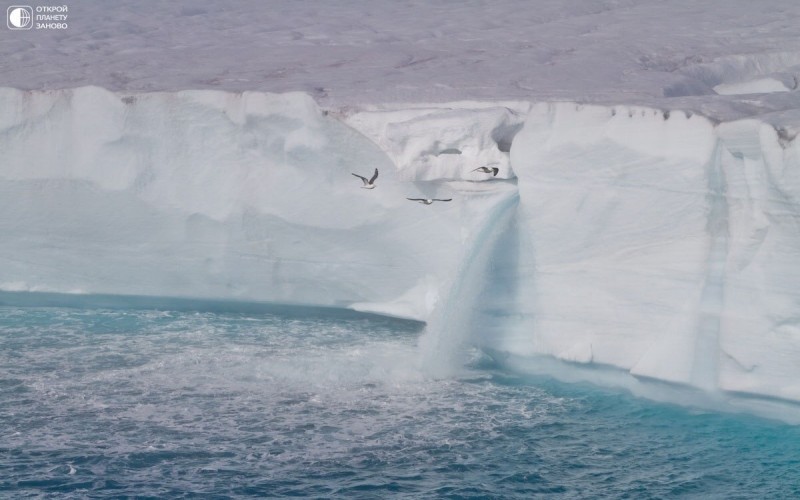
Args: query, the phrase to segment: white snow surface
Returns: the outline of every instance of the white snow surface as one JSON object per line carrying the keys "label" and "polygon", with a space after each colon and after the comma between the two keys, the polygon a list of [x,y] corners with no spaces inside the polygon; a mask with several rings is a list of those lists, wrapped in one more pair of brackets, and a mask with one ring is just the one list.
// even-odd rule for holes
{"label": "white snow surface", "polygon": [[[655,99],[684,97],[690,105],[709,108],[738,99],[717,97],[713,87],[771,76],[794,88],[800,62],[800,3],[793,0],[734,1],[726,0],[448,0],[268,0],[172,0],[167,2],[68,0],[67,30],[0,31],[0,86],[44,90],[95,85],[114,91],[176,91],[188,89],[216,89],[234,91],[307,92],[324,106],[336,107],[392,103],[447,102],[461,100],[565,100],[644,104]],[[781,107],[779,101],[736,107],[740,114]]]}
{"label": "white snow surface", "polygon": [[[212,298],[343,307],[427,321],[429,333],[424,342],[433,353],[456,352],[463,343],[530,359],[543,355],[572,363],[610,365],[637,377],[724,391],[800,401],[800,146],[795,138],[800,127],[800,4],[792,2],[609,0],[462,2],[94,2],[69,2],[70,28],[64,31],[0,32],[0,257],[0,290]],[[367,191],[352,173],[369,177],[378,168],[377,188]],[[425,206],[405,198],[453,198]],[[500,169],[497,176],[474,171],[485,164]]]}

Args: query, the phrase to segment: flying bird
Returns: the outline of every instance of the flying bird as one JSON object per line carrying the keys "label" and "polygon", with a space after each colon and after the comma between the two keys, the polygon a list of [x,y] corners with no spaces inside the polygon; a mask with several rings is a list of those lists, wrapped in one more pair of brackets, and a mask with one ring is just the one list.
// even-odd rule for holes
{"label": "flying bird", "polygon": [[492,173],[493,176],[496,176],[499,171],[500,170],[496,167],[490,167],[487,165],[476,168],[472,171],[479,171],[483,173]]}
{"label": "flying bird", "polygon": [[362,188],[367,189],[374,189],[375,187],[374,181],[378,178],[378,169],[376,168],[374,173],[371,179],[367,179],[367,178],[354,173],[351,174],[361,179],[363,183]]}
{"label": "flying bird", "polygon": [[438,201],[443,202],[447,202],[452,201],[452,198],[448,199],[438,199],[416,198],[407,198],[407,200],[414,201],[416,201],[422,204],[426,205],[430,205],[435,202]]}

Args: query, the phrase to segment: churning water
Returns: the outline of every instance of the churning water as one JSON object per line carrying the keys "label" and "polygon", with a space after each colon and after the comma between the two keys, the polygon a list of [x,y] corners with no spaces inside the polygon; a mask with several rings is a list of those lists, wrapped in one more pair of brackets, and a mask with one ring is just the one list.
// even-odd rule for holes
{"label": "churning water", "polygon": [[420,324],[333,311],[293,310],[254,313],[12,307],[0,307],[0,497],[239,497],[243,496],[386,497],[515,497],[594,498],[611,497],[784,498],[800,496],[800,428],[759,418],[684,409],[589,386],[562,384],[546,378],[527,378],[499,369],[477,354],[458,376],[445,379],[425,377],[416,343],[422,333]]}

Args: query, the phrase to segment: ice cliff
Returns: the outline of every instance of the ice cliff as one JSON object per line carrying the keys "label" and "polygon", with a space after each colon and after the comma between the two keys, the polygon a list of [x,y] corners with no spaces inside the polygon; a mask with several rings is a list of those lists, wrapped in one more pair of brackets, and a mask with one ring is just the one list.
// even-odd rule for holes
{"label": "ice cliff", "polygon": [[[795,128],[800,116],[792,111],[724,121],[688,111],[624,105],[582,105],[573,103],[475,102],[323,111],[308,95],[193,91],[127,94],[87,87],[71,90],[34,92],[0,88],[0,290],[214,298],[344,307],[423,320],[440,330],[441,349],[460,342],[521,356],[548,356],[571,362],[610,365],[639,377],[700,387],[800,401],[800,260],[800,169]],[[376,190],[364,190],[352,173],[369,176],[376,167],[380,172]],[[454,198],[452,202],[420,205],[406,197]],[[487,163],[500,169],[496,177],[473,170]]]}

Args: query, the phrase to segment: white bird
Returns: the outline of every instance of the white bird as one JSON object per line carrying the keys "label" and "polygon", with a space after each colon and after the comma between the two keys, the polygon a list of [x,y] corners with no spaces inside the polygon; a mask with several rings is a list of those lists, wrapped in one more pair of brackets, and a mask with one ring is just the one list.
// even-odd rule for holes
{"label": "white bird", "polygon": [[416,201],[422,204],[429,205],[437,201],[446,202],[452,201],[452,198],[448,199],[436,199],[416,198],[407,198],[407,200],[414,201]]}
{"label": "white bird", "polygon": [[495,167],[490,167],[487,165],[476,168],[472,171],[479,171],[483,173],[492,173],[493,176],[496,176],[499,171],[499,168]]}
{"label": "white bird", "polygon": [[374,181],[378,178],[378,169],[376,168],[372,178],[368,180],[367,178],[354,173],[351,174],[355,176],[362,180],[363,184],[362,188],[367,189],[374,189],[375,187]]}

